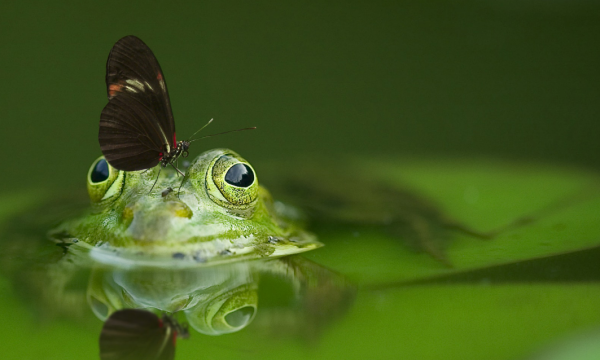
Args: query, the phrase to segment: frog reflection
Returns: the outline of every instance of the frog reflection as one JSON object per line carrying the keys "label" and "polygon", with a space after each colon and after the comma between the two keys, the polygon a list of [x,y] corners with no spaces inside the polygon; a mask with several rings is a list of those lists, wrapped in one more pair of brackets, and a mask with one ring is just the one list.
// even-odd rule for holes
{"label": "frog reflection", "polygon": [[92,272],[87,293],[88,302],[98,318],[104,320],[114,311],[125,308],[135,308],[154,309],[168,313],[183,312],[189,325],[199,332],[210,335],[217,335],[240,330],[250,323],[255,316],[258,305],[258,280],[249,263],[239,263],[226,266],[212,267],[201,269],[148,269],[132,270],[114,269],[108,270],[96,269]]}
{"label": "frog reflection", "polygon": [[[96,316],[104,320],[115,311],[126,308],[136,308],[149,309],[157,312],[176,313],[195,330],[205,335],[220,335],[242,330],[252,322],[259,312],[259,279],[265,276],[274,276],[288,283],[293,292],[293,300],[288,308],[289,313],[295,320],[295,325],[306,326],[323,325],[345,311],[353,299],[354,289],[343,277],[305,259],[298,257],[289,257],[275,260],[264,261],[242,262],[212,267],[177,269],[137,268],[139,269],[97,268],[92,271],[87,291],[87,301]],[[281,328],[277,323],[277,317],[270,317],[266,308],[265,319],[276,328]]]}

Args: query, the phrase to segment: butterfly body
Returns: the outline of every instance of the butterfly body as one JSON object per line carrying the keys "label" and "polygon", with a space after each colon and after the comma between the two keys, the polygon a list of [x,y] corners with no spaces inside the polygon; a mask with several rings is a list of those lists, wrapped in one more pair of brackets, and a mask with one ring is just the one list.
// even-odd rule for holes
{"label": "butterfly body", "polygon": [[172,151],[165,154],[161,154],[160,163],[162,167],[166,167],[166,166],[174,164],[176,160],[180,157],[186,158],[189,154],[188,150],[190,143],[189,141],[180,141],[176,143],[176,147]]}

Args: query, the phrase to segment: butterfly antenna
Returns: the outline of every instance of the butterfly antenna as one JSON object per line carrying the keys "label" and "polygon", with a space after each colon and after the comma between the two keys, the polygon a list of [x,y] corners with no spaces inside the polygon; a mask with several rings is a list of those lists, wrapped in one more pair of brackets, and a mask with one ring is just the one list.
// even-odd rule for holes
{"label": "butterfly antenna", "polygon": [[211,119],[203,126],[193,134],[190,138],[191,139],[199,132],[203,130],[205,128],[210,124],[213,122],[214,118],[212,119]]}
{"label": "butterfly antenna", "polygon": [[208,135],[195,139],[188,141],[191,142],[202,139],[215,136],[233,132],[243,131],[248,130],[253,130],[257,128],[255,127],[249,127],[251,128],[247,128],[232,130],[215,134]]}

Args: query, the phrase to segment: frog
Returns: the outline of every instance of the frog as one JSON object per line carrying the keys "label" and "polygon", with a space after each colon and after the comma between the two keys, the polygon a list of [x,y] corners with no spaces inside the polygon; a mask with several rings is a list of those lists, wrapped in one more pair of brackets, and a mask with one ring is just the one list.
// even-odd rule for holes
{"label": "frog", "polygon": [[67,246],[75,245],[88,251],[95,260],[113,265],[192,266],[201,266],[261,258],[275,258],[307,251],[323,246],[313,234],[304,229],[295,210],[275,201],[267,189],[259,185],[257,174],[251,164],[234,151],[227,149],[213,149],[202,153],[187,165],[184,177],[168,168],[155,167],[145,171],[123,171],[114,169],[102,155],[92,163],[87,175],[87,187],[91,205],[89,210],[51,230],[51,239]]}

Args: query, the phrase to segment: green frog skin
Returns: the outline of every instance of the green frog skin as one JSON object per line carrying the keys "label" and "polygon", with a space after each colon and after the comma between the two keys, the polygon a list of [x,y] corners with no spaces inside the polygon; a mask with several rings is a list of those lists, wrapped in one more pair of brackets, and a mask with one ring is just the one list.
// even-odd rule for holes
{"label": "green frog skin", "polygon": [[295,213],[280,203],[275,203],[267,190],[259,185],[257,174],[249,163],[235,152],[225,149],[214,149],[201,154],[189,166],[184,180],[173,170],[156,167],[147,171],[126,172],[113,169],[102,156],[92,164],[87,177],[88,192],[92,203],[91,209],[84,215],[64,223],[52,232],[51,236],[58,241],[65,243],[75,243],[91,250],[92,257],[99,261],[119,265],[158,265],[163,264],[184,266],[221,263],[258,258],[278,257],[310,250],[322,246],[313,235],[303,230],[289,214]]}

